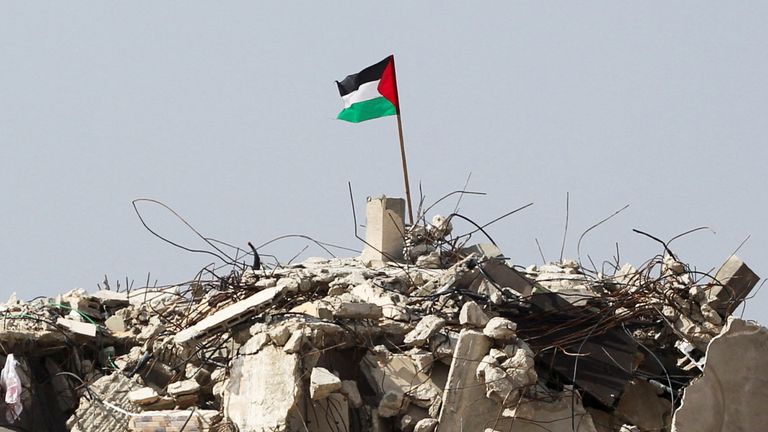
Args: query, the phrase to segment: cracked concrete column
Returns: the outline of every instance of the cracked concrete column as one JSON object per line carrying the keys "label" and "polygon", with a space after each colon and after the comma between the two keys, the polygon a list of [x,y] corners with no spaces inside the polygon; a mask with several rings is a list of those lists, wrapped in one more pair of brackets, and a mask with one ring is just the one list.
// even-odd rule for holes
{"label": "cracked concrete column", "polygon": [[366,208],[366,245],[360,258],[366,265],[375,267],[382,266],[389,261],[398,261],[402,259],[405,229],[404,224],[405,202],[403,198],[389,198],[383,196],[374,198],[369,197]]}

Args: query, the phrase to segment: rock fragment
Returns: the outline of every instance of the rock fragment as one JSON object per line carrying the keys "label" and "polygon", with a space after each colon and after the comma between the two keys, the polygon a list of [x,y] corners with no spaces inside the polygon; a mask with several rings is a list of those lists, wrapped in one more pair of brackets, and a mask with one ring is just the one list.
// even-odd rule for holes
{"label": "rock fragment", "polygon": [[516,337],[516,333],[515,332],[517,328],[516,324],[508,319],[500,317],[495,317],[490,319],[483,330],[483,334],[491,338],[499,340],[510,340]]}
{"label": "rock fragment", "polygon": [[326,369],[320,367],[316,367],[312,369],[310,381],[310,395],[313,400],[319,400],[327,398],[332,393],[341,389],[342,387],[342,382],[338,377]]}
{"label": "rock fragment", "polygon": [[421,319],[414,330],[405,335],[404,343],[411,346],[422,346],[445,325],[445,320],[435,315],[428,315]]}

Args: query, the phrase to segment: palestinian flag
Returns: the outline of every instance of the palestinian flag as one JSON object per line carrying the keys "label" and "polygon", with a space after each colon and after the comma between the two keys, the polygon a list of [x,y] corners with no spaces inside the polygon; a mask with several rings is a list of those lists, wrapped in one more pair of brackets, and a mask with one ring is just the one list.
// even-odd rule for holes
{"label": "palestinian flag", "polygon": [[399,108],[394,61],[394,56],[390,55],[380,62],[364,69],[358,73],[348,76],[341,81],[336,81],[341,96],[345,107],[336,118],[355,123],[386,116],[397,115]]}

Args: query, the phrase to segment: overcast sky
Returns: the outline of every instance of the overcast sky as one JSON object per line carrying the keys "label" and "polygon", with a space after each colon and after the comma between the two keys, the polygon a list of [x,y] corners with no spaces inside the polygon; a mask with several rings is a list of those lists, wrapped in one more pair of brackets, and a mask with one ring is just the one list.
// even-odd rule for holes
{"label": "overcast sky", "polygon": [[[766,166],[768,134],[768,9],[757,2],[539,2],[393,2],[350,5],[346,2],[58,2],[1,2],[0,27],[0,298],[15,292],[25,300],[81,287],[93,291],[103,278],[125,281],[171,283],[190,279],[213,257],[185,252],[159,241],[142,227],[130,203],[138,197],[157,199],[173,207],[203,234],[244,247],[249,240],[258,245],[282,234],[302,234],[357,249],[346,182],[352,183],[359,216],[363,214],[366,195],[403,196],[395,117],[354,124],[334,120],[342,106],[334,82],[393,53],[396,57],[405,135],[414,192],[421,186],[428,203],[462,186],[471,172],[470,190],[487,192],[487,196],[463,198],[460,212],[482,224],[531,201],[535,205],[489,227],[489,232],[515,264],[541,263],[536,238],[547,260],[559,259],[565,219],[566,194],[570,193],[570,218],[565,257],[577,257],[577,240],[585,229],[629,203],[630,208],[585,236],[580,248],[582,261],[612,261],[618,246],[621,261],[639,265],[661,251],[659,244],[631,232],[635,227],[665,240],[698,226],[711,227],[674,241],[671,249],[702,272],[717,268],[748,235],[752,238],[737,252],[759,275],[768,275]],[[148,222],[164,236],[194,248],[204,246],[167,213],[146,204],[141,207]],[[262,250],[288,260],[308,243],[296,239],[277,242]],[[768,289],[749,302],[744,316],[768,322]],[[435,211],[450,214],[457,202],[451,199]],[[324,253],[312,246],[299,259]]]}

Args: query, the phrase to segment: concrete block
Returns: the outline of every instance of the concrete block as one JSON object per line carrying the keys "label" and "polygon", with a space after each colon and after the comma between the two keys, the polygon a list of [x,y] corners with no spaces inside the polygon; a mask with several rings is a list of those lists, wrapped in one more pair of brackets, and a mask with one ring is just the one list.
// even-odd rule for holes
{"label": "concrete block", "polygon": [[157,392],[153,389],[149,387],[144,387],[137,390],[130,392],[128,395],[129,400],[134,403],[138,405],[145,405],[150,404],[158,400],[159,396]]}
{"label": "concrete block", "polygon": [[499,248],[491,243],[480,243],[461,249],[461,254],[465,256],[474,253],[481,257],[488,258],[502,258],[503,254]]}
{"label": "concrete block", "polygon": [[435,315],[427,315],[421,319],[412,331],[405,335],[404,342],[406,345],[413,346],[422,346],[445,325],[445,320]]}
{"label": "concrete block", "polygon": [[338,377],[326,369],[318,367],[312,369],[310,380],[310,397],[314,400],[319,400],[327,398],[332,393],[342,388],[342,382]]}
{"label": "concrete block", "polygon": [[354,319],[377,319],[382,317],[382,307],[375,304],[367,303],[359,303],[343,302],[335,306],[333,313],[333,316],[337,318]]}
{"label": "concrete block", "polygon": [[459,316],[459,321],[461,325],[467,325],[477,327],[484,327],[488,323],[489,319],[480,306],[475,301],[468,301],[462,307]]}
{"label": "concrete block", "polygon": [[380,266],[389,261],[400,261],[403,257],[404,236],[405,230],[404,222],[405,202],[402,198],[388,198],[384,196],[376,198],[368,198],[366,209],[366,246],[361,256],[361,260],[367,265],[374,266]]}
{"label": "concrete block", "polygon": [[99,301],[103,306],[112,307],[123,307],[128,306],[129,302],[128,296],[127,292],[117,292],[109,290],[100,290],[90,295]]}
{"label": "concrete block", "polygon": [[739,257],[733,255],[726,261],[716,274],[714,283],[707,293],[707,299],[710,305],[724,318],[728,317],[740,304],[749,294],[760,279]]}
{"label": "concrete block", "polygon": [[95,337],[97,332],[97,326],[93,324],[89,323],[79,322],[74,320],[63,318],[57,318],[57,324],[62,326],[74,333],[90,337]]}
{"label": "concrete block", "polygon": [[333,320],[333,313],[330,309],[328,305],[317,301],[307,302],[297,306],[290,310],[291,313],[299,313],[315,317],[320,319],[327,320]]}
{"label": "concrete block", "polygon": [[495,317],[490,319],[483,330],[483,334],[491,338],[501,340],[508,340],[513,339],[516,335],[515,330],[516,332],[517,325],[508,319],[501,317]]}
{"label": "concrete block", "polygon": [[167,390],[168,394],[175,397],[197,393],[200,389],[200,385],[194,380],[190,379],[172,383],[168,385]]}
{"label": "concrete block", "polygon": [[119,333],[127,331],[124,319],[121,316],[113,315],[106,320],[104,324],[110,331]]}

